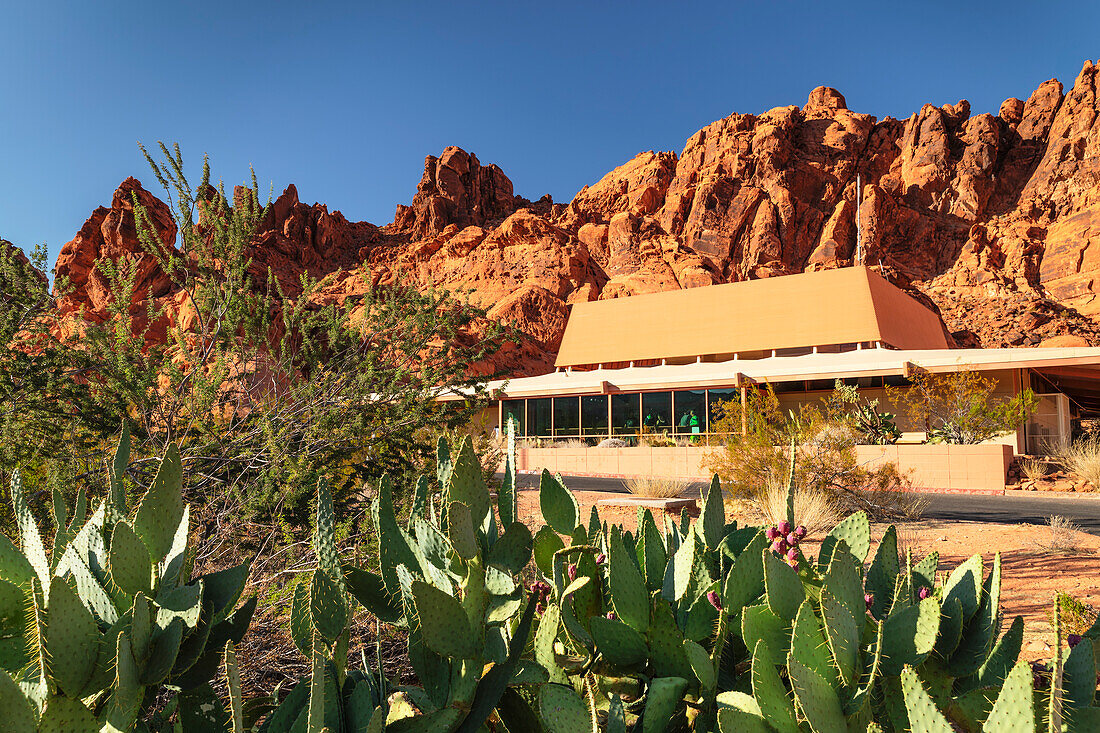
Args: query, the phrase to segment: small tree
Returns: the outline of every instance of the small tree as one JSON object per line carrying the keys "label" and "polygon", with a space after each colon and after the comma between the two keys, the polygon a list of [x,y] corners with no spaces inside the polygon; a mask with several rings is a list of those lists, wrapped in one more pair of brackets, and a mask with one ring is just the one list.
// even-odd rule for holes
{"label": "small tree", "polygon": [[1012,432],[1032,414],[1039,400],[1031,389],[1025,389],[1012,398],[994,398],[993,393],[997,385],[995,380],[981,377],[977,372],[966,371],[938,374],[920,370],[910,378],[911,387],[888,387],[891,401],[902,406],[911,421],[924,426],[931,442],[958,444],[977,444]]}

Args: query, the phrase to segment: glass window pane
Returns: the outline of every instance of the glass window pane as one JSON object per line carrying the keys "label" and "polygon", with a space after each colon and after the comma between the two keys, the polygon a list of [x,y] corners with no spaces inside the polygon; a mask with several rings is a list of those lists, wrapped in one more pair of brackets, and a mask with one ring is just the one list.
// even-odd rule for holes
{"label": "glass window pane", "polygon": [[529,432],[527,434],[533,436],[551,436],[551,398],[527,399],[527,415]]}
{"label": "glass window pane", "polygon": [[554,422],[554,436],[579,436],[579,401],[577,397],[565,397],[563,398],[553,398]]}
{"label": "glass window pane", "polygon": [[506,430],[509,417],[513,417],[517,423],[517,435],[521,436],[526,435],[524,428],[525,428],[524,400],[504,400],[502,408],[502,418],[501,429],[502,433]]}
{"label": "glass window pane", "polygon": [[739,433],[741,428],[740,421],[740,391],[734,387],[725,389],[714,389],[708,390],[709,409],[708,421],[709,431],[722,433],[735,432]]}
{"label": "glass window pane", "polygon": [[696,434],[706,432],[706,409],[705,391],[700,390],[696,391],[678,391],[674,393],[674,413],[676,432],[683,434]]}
{"label": "glass window pane", "polygon": [[581,422],[584,435],[604,437],[608,436],[607,415],[608,405],[607,396],[603,395],[581,396]]}
{"label": "glass window pane", "polygon": [[640,395],[636,393],[632,394],[611,394],[612,423],[615,435],[624,436],[634,436],[638,433],[640,424]]}
{"label": "glass window pane", "polygon": [[671,392],[666,392],[642,393],[642,423],[648,432],[666,432],[672,427]]}

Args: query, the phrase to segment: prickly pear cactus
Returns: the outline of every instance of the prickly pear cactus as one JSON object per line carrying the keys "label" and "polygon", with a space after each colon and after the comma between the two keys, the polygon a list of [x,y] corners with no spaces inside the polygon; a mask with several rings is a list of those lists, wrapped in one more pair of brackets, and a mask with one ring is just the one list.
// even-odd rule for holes
{"label": "prickly pear cactus", "polygon": [[191,578],[187,507],[182,500],[182,467],[176,446],[169,446],[150,487],[134,508],[127,504],[124,479],[129,450],[129,432],[124,428],[110,474],[110,495],[89,513],[83,488],[70,509],[56,492],[53,498],[54,537],[49,552],[29,507],[18,472],[12,476],[11,499],[18,529],[16,541],[0,536],[0,710],[13,710],[13,730],[129,730],[149,712],[145,706],[165,684],[184,692],[204,686],[217,672],[227,643],[240,642],[255,607],[255,598],[237,607],[248,578],[249,564],[196,578]]}

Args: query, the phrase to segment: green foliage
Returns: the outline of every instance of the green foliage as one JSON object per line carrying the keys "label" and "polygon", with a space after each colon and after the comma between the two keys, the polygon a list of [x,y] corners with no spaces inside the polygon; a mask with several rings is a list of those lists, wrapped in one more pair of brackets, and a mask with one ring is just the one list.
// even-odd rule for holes
{"label": "green foliage", "polygon": [[993,397],[998,384],[995,380],[981,377],[977,372],[964,371],[940,374],[920,370],[910,377],[911,387],[889,388],[888,393],[894,403],[902,406],[913,423],[925,426],[930,442],[961,444],[976,444],[1014,431],[1036,409],[1038,398],[1031,389],[1025,389],[1013,397]]}
{"label": "green foliage", "polygon": [[912,517],[921,507],[904,489],[908,483],[893,463],[869,470],[857,461],[855,448],[860,439],[860,428],[848,412],[847,405],[834,396],[820,405],[806,404],[797,413],[781,411],[777,396],[769,384],[762,388],[750,389],[747,395],[744,423],[747,429],[742,433],[741,407],[732,403],[716,404],[720,414],[712,431],[729,433],[726,444],[705,456],[706,466],[717,474],[728,490],[736,496],[753,501],[762,501],[769,491],[785,487],[793,455],[795,480],[801,491],[824,497],[847,512],[865,511],[878,521]]}
{"label": "green foliage", "polygon": [[828,399],[828,405],[832,413],[846,418],[856,432],[860,443],[875,445],[886,445],[896,443],[902,434],[895,422],[895,413],[878,412],[879,399],[866,400],[862,398],[856,386],[845,384],[841,379],[836,380],[833,394]]}
{"label": "green foliage", "polygon": [[[0,703],[19,727],[28,710],[38,730],[128,730],[153,713],[155,698],[169,689],[185,693],[208,685],[227,646],[241,640],[256,604],[254,599],[238,607],[249,565],[192,579],[189,564],[195,550],[188,545],[189,512],[183,503],[179,452],[169,445],[152,486],[133,508],[119,491],[120,504],[104,498],[88,516],[83,490],[71,508],[55,493],[55,537],[49,553],[29,508],[18,471],[11,480],[11,504],[18,531],[16,544],[4,537],[1,561],[5,567],[0,618],[0,636],[10,653],[0,654]],[[119,479],[128,449],[126,431],[115,462]],[[10,654],[16,643],[23,645],[24,654]]]}
{"label": "green foliage", "polygon": [[[213,180],[206,160],[196,186],[188,179],[180,150],[161,144],[159,159],[142,150],[170,205],[170,218],[134,195],[121,227],[133,226],[142,249],[136,254],[98,260],[96,275],[109,291],[106,315],[58,325],[56,303],[45,281],[5,243],[0,250],[0,367],[9,378],[0,383],[0,466],[22,465],[29,482],[65,486],[66,478],[93,470],[95,457],[122,414],[131,420],[137,459],[162,454],[169,444],[177,444],[194,495],[232,496],[249,511],[304,520],[313,486],[322,474],[331,479],[337,503],[382,474],[405,475],[431,454],[433,434],[465,425],[486,402],[483,378],[473,378],[471,366],[491,355],[506,337],[482,312],[447,292],[420,292],[413,285],[398,282],[338,301],[322,294],[331,281],[279,276],[252,260],[256,233],[271,211],[262,201],[255,176],[231,193]],[[130,467],[132,477],[145,486],[152,478],[144,460]],[[461,394],[463,399],[447,403],[432,399],[442,392]],[[153,268],[159,277],[157,287],[148,286]]]}

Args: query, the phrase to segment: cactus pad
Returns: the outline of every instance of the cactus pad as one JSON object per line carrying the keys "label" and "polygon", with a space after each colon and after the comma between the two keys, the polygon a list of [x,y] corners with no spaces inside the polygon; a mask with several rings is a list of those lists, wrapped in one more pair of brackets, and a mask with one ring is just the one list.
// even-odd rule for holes
{"label": "cactus pad", "polygon": [[184,504],[182,496],[182,466],[178,449],[175,444],[170,444],[149,489],[141,500],[133,520],[135,531],[146,545],[152,557],[159,562],[168,555],[184,513]]}
{"label": "cactus pad", "polygon": [[610,599],[615,611],[624,622],[640,633],[645,633],[649,625],[649,597],[646,586],[632,556],[627,550],[619,533],[612,531],[609,543],[608,571],[609,575]]}
{"label": "cactus pad", "polygon": [[762,716],[778,733],[798,733],[798,724],[793,704],[786,689],[775,669],[775,663],[764,640],[759,640],[756,645],[752,655],[751,672],[752,690]]}
{"label": "cactus pad", "polygon": [[912,733],[953,733],[953,729],[936,707],[932,700],[924,689],[916,672],[911,667],[906,667],[901,672],[901,682],[905,705]]}
{"label": "cactus pad", "polygon": [[413,581],[412,586],[412,593],[415,600],[415,606],[424,640],[429,648],[441,655],[472,660],[478,653],[476,638],[465,610],[456,598],[422,581]]}
{"label": "cactus pad", "polygon": [[[1035,717],[1032,705],[1033,696],[1032,673],[1028,663],[1021,662],[1016,664],[1006,678],[995,703],[984,725],[984,730],[999,733],[1035,733]],[[1095,677],[1092,681],[1095,690]]]}
{"label": "cactus pad", "polygon": [[65,697],[55,696],[47,699],[38,727],[39,733],[98,733],[100,727],[93,713],[79,701]]}
{"label": "cactus pad", "polygon": [[571,535],[578,523],[579,517],[579,508],[576,500],[572,493],[566,488],[560,478],[551,475],[549,471],[544,469],[540,479],[540,490],[539,497],[542,514],[547,523],[555,532],[565,535]]}
{"label": "cactus pad", "polygon": [[333,579],[325,570],[319,568],[314,571],[310,586],[310,616],[313,626],[317,633],[329,643],[333,643],[347,625],[349,618],[348,602],[341,582],[337,579]]}
{"label": "cactus pad", "polygon": [[46,624],[43,643],[48,673],[63,693],[72,699],[81,697],[96,668],[99,652],[99,632],[95,620],[82,603],[66,580],[55,576],[51,583],[50,598],[46,611]]}
{"label": "cactus pad", "polygon": [[843,541],[856,560],[861,563],[865,560],[870,548],[870,526],[867,514],[863,512],[857,512],[843,520],[832,529],[822,542],[819,558],[819,562],[822,567],[827,567],[837,547],[839,541]]}
{"label": "cactus pad", "polygon": [[802,583],[794,569],[778,558],[775,553],[769,549],[763,551],[763,564],[767,603],[772,612],[780,618],[788,621],[793,620],[805,598]]}
{"label": "cactus pad", "polygon": [[647,658],[648,650],[644,639],[637,631],[621,621],[595,616],[590,619],[591,633],[597,648],[609,662],[616,665],[631,666],[642,662]]}
{"label": "cactus pad", "polygon": [[847,726],[836,691],[833,686],[812,669],[804,665],[796,657],[792,648],[792,654],[788,656],[788,671],[795,698],[812,729],[819,733],[831,733],[835,731],[847,731]]}
{"label": "cactus pad", "polygon": [[647,693],[646,700],[642,721],[642,733],[663,733],[667,730],[678,705],[688,685],[688,680],[678,677],[663,677],[651,680]]}
{"label": "cactus pad", "polygon": [[108,559],[110,578],[119,589],[131,596],[141,592],[147,594],[151,591],[153,580],[153,563],[146,546],[127,522],[118,522],[113,529]]}
{"label": "cactus pad", "polygon": [[589,711],[583,699],[572,689],[563,685],[550,683],[543,686],[540,691],[538,701],[539,716],[549,733],[581,733],[593,729],[593,722]]}

